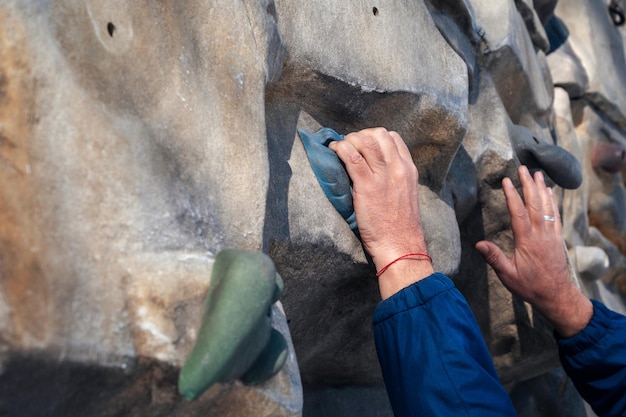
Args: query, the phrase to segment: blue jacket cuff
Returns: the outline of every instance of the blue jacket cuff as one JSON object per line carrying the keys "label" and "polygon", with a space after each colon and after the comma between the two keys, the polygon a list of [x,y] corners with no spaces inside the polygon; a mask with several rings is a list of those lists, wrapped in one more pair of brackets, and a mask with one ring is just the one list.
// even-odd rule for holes
{"label": "blue jacket cuff", "polygon": [[374,311],[373,320],[374,324],[384,321],[396,314],[425,304],[432,298],[441,293],[455,288],[453,283],[446,275],[437,272],[401,290],[395,294],[379,303]]}

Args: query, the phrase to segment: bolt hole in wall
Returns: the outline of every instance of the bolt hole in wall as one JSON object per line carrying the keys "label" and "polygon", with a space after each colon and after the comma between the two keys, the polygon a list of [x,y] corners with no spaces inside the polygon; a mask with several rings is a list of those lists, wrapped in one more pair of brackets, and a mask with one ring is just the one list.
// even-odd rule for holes
{"label": "bolt hole in wall", "polygon": [[380,15],[379,14],[379,11],[377,7],[373,7],[372,12],[373,10],[373,15],[376,16]]}
{"label": "bolt hole in wall", "polygon": [[107,25],[107,31],[111,38],[112,37],[113,37],[116,29],[115,25],[111,22],[110,21]]}

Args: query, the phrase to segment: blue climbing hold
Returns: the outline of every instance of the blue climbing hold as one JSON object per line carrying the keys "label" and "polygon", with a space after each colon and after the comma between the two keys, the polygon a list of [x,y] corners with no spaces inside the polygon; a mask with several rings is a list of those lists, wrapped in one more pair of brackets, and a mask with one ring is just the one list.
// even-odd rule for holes
{"label": "blue climbing hold", "polygon": [[348,224],[353,232],[359,237],[359,234],[353,204],[351,181],[343,164],[334,151],[328,148],[329,144],[334,141],[339,141],[343,140],[344,136],[339,134],[332,129],[328,128],[324,128],[314,133],[299,128],[298,131],[314,173],[325,195]]}

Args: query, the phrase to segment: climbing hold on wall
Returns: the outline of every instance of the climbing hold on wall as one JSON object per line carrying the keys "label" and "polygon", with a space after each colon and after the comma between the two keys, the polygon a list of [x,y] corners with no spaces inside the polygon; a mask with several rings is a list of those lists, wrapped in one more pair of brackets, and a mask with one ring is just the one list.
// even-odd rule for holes
{"label": "climbing hold on wall", "polygon": [[257,359],[251,366],[241,379],[246,385],[255,385],[268,379],[279,371],[285,363],[287,357],[288,351],[287,343],[283,335],[277,330],[272,328],[270,338],[266,346]]}
{"label": "climbing hold on wall", "polygon": [[569,36],[569,31],[567,27],[563,21],[556,16],[552,15],[550,19],[544,24],[544,28],[549,41],[550,47],[548,54],[553,52],[565,43],[565,42]]}
{"label": "climbing hold on wall", "polygon": [[216,382],[227,382],[241,377],[244,383],[257,384],[269,379],[281,369],[287,358],[287,344],[283,336],[270,325],[271,305],[280,297],[283,287],[282,280],[275,270],[274,264],[268,256],[262,253],[231,249],[225,249],[217,255],[213,268],[209,290],[204,307],[201,327],[194,346],[181,371],[178,385],[179,393],[189,400],[193,400]]}
{"label": "climbing hold on wall", "polygon": [[346,221],[354,233],[359,236],[353,205],[351,181],[342,163],[334,151],[327,147],[331,142],[343,140],[344,136],[339,134],[330,128],[324,128],[315,133],[300,129],[298,131],[314,173],[324,193],[334,207],[342,216]]}
{"label": "climbing hold on wall", "polygon": [[558,186],[568,189],[577,189],[582,183],[582,168],[578,160],[570,153],[561,147],[556,145],[547,143],[535,138],[532,132],[523,126],[513,125],[510,131],[510,137],[513,148],[521,163],[527,166],[531,170],[542,169]]}
{"label": "climbing hold on wall", "polygon": [[591,162],[594,169],[602,170],[611,173],[616,173],[626,169],[626,147],[617,144],[601,142],[596,142],[593,147]]}

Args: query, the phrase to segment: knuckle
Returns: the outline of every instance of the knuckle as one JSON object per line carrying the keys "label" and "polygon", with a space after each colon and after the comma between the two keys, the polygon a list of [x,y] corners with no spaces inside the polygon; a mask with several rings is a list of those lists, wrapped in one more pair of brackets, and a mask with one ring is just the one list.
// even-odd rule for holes
{"label": "knuckle", "polygon": [[355,164],[361,163],[363,160],[363,156],[358,152],[352,152],[349,156],[351,162]]}
{"label": "knuckle", "polygon": [[376,159],[380,160],[384,160],[382,153],[381,148],[377,140],[370,136],[368,136],[363,140],[362,145],[363,149],[368,151],[368,154],[374,155]]}
{"label": "knuckle", "polygon": [[389,132],[388,132],[386,128],[382,127],[374,127],[376,128],[372,128],[372,133],[375,135],[380,135],[378,136],[384,135],[388,135]]}
{"label": "knuckle", "polygon": [[347,145],[347,141],[343,140],[339,140],[341,141],[336,141],[332,142],[332,146],[336,148],[337,149],[344,149]]}
{"label": "knuckle", "polygon": [[349,142],[354,141],[358,141],[362,140],[362,138],[366,136],[363,132],[364,131],[360,131],[358,132],[354,132],[350,133],[345,136],[344,141]]}
{"label": "knuckle", "polygon": [[531,200],[527,202],[527,204],[528,208],[533,210],[538,211],[542,209],[543,208],[541,204],[540,203],[536,201]]}
{"label": "knuckle", "polygon": [[491,265],[498,263],[500,256],[497,252],[493,252],[493,251],[489,253],[488,253],[486,257],[486,262],[490,264]]}
{"label": "knuckle", "polygon": [[418,180],[418,175],[417,170],[414,164],[410,163],[403,163],[397,164],[393,167],[393,172],[392,170],[394,176],[400,178],[405,178],[411,180]]}
{"label": "knuckle", "polygon": [[372,136],[368,135],[367,135],[362,138],[363,145],[369,148],[375,148],[377,147],[377,143],[375,139]]}
{"label": "knuckle", "polygon": [[518,210],[520,211],[511,212],[512,217],[513,217],[519,220],[527,220],[529,217],[528,211],[526,210]]}

